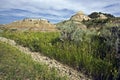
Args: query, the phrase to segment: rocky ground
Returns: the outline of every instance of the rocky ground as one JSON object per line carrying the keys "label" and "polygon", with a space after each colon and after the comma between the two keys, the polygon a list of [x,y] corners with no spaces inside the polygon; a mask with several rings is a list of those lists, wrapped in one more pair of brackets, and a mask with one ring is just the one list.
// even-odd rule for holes
{"label": "rocky ground", "polygon": [[0,41],[7,43],[12,46],[20,50],[21,52],[31,55],[31,56],[33,59],[34,60],[38,62],[42,63],[46,65],[48,65],[49,68],[54,68],[59,72],[60,76],[65,76],[66,75],[67,76],[69,80],[91,80],[91,79],[86,77],[86,76],[79,72],[73,69],[68,66],[64,65],[57,61],[53,59],[50,59],[50,58],[43,55],[38,52],[31,52],[28,48],[21,46],[17,44],[16,43],[14,40],[12,40],[2,37],[0,37]]}

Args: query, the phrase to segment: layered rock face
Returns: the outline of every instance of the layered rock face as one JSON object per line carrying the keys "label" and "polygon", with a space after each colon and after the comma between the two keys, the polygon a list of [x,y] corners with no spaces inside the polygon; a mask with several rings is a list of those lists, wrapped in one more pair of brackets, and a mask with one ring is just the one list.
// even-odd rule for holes
{"label": "layered rock face", "polygon": [[23,30],[23,31],[27,30],[36,31],[57,31],[56,26],[55,25],[50,23],[48,20],[44,19],[39,19],[31,18],[27,18],[25,19],[24,19],[20,21],[16,21],[6,25],[6,28],[9,29]]}
{"label": "layered rock face", "polygon": [[78,21],[89,20],[91,19],[87,16],[81,11],[78,12],[69,19],[71,20]]}
{"label": "layered rock face", "polygon": [[67,26],[71,25],[71,27],[73,23],[74,25],[72,26],[76,26],[81,29],[87,29],[86,25],[85,25],[81,22],[84,20],[90,20],[92,18],[90,18],[81,11],[78,12],[74,15],[68,20],[61,22],[57,24],[57,27],[61,27],[65,25]]}

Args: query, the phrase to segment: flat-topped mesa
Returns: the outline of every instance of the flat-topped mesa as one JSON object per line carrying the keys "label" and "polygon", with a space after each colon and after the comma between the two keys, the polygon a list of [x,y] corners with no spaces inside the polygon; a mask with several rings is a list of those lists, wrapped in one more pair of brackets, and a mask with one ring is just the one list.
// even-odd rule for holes
{"label": "flat-topped mesa", "polygon": [[91,18],[86,15],[81,11],[78,12],[69,19],[71,20],[78,21],[82,22],[80,21],[86,20],[90,20]]}
{"label": "flat-topped mesa", "polygon": [[5,28],[9,29],[13,29],[22,30],[26,30],[39,31],[57,31],[56,27],[57,26],[51,23],[46,19],[36,18],[25,18],[25,19],[17,21],[15,21],[11,23],[6,25],[7,27]]}
{"label": "flat-topped mesa", "polygon": [[39,21],[50,22],[46,19],[38,18],[26,18],[22,20],[25,21],[29,21],[34,22],[35,21]]}

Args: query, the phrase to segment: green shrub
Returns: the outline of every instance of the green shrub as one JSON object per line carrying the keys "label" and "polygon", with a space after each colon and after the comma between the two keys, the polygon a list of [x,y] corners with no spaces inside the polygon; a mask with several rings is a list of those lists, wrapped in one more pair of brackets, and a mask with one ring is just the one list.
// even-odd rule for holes
{"label": "green shrub", "polygon": [[[114,63],[115,63],[114,54],[114,52],[112,52],[112,53],[107,50],[107,46],[106,43],[102,41],[99,35],[97,35],[97,32],[86,31],[80,32],[83,35],[77,34],[79,33],[79,29],[77,33],[77,30],[74,34],[74,37],[72,36],[71,35],[71,39],[74,38],[72,42],[72,40],[65,40],[63,41],[59,40],[60,34],[61,33],[55,32],[44,32],[46,33],[40,32],[22,32],[4,33],[3,36],[5,37],[13,39],[20,44],[21,44],[28,47],[33,51],[38,51],[45,55],[55,59],[74,68],[75,69],[82,71],[86,74],[91,75],[92,75],[94,79],[105,80],[109,79],[112,76],[115,78],[117,74],[117,69]],[[80,37],[77,41],[77,35],[81,36]],[[81,38],[82,40],[79,39]],[[105,57],[104,55],[105,53]]]}
{"label": "green shrub", "polygon": [[57,72],[53,69],[48,69],[48,67],[47,66],[42,64],[43,63],[40,63],[33,61],[29,55],[22,53],[18,50],[15,48],[10,46],[10,45],[0,42],[0,79],[3,80],[27,80],[25,79],[34,80],[66,80],[68,79],[64,77],[60,77],[58,74],[58,72]]}

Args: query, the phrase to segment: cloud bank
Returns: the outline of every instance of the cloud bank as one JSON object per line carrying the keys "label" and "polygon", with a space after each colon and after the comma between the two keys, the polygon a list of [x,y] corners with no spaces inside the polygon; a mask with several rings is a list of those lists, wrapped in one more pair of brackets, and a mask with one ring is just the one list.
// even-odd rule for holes
{"label": "cloud bank", "polygon": [[84,11],[85,14],[90,14],[92,12],[103,12],[110,13],[116,16],[120,16],[120,0],[1,0],[0,5],[0,23],[8,23],[13,21],[16,20],[22,19],[27,17],[42,18],[48,19],[49,21],[54,23],[67,19],[71,16],[77,12],[81,10]]}

